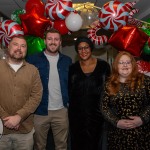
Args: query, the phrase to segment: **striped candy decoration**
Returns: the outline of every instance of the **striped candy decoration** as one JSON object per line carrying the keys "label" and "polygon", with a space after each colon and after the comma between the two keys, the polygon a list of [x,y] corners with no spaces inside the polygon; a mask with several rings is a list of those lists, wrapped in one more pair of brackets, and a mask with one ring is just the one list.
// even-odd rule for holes
{"label": "striped candy decoration", "polygon": [[45,6],[46,14],[46,15],[50,17],[50,19],[54,20],[58,20],[62,19],[61,20],[65,19],[65,18],[70,12],[74,10],[72,7],[72,1],[70,0],[48,0]]}
{"label": "striped candy decoration", "polygon": [[132,2],[129,2],[125,3],[125,6],[130,10],[132,10],[133,7],[136,3],[136,1]]}
{"label": "striped candy decoration", "polygon": [[9,43],[12,37],[15,36],[20,35],[24,35],[24,33],[22,27],[17,23],[11,20],[6,20],[2,22],[0,28],[0,41],[1,41],[3,46],[6,47]]}
{"label": "striped candy decoration", "polygon": [[97,34],[96,34],[98,30],[102,29],[101,28],[101,24],[99,24],[101,23],[97,24],[97,26],[93,28],[88,29],[87,34],[88,38],[91,39],[92,42],[96,45],[100,45],[104,44],[108,42],[108,37],[105,35],[97,36]]}
{"label": "striped candy decoration", "polygon": [[116,31],[120,28],[126,25],[127,21],[128,21],[128,17],[129,13],[128,12],[128,8],[125,6],[126,5],[118,1],[111,1],[107,3],[102,7],[102,8],[99,14],[99,20],[102,26],[102,28],[104,28],[106,30]]}

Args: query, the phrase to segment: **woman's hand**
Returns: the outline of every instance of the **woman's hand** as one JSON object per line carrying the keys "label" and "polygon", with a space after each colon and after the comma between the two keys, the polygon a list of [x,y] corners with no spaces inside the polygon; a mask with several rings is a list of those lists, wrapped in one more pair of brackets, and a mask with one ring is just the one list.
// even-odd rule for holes
{"label": "woman's hand", "polygon": [[122,119],[118,121],[117,126],[118,128],[123,129],[130,129],[138,127],[142,125],[143,123],[140,117],[136,116],[129,116],[129,119]]}

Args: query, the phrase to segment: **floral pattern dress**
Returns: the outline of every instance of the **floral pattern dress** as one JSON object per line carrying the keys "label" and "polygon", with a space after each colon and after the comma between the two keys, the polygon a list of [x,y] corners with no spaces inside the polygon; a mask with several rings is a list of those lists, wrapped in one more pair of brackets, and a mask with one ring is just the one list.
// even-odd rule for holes
{"label": "floral pattern dress", "polygon": [[[108,122],[108,150],[150,150],[150,77],[146,76],[144,76],[144,82],[142,88],[138,89],[133,92],[130,91],[126,83],[121,83],[121,86],[119,92],[114,96],[110,97],[106,91],[105,89],[101,105],[101,110],[104,117]],[[128,116],[140,116],[143,122],[143,125],[139,127],[132,129],[127,129],[129,130],[117,128],[117,124],[118,120],[128,118]]]}

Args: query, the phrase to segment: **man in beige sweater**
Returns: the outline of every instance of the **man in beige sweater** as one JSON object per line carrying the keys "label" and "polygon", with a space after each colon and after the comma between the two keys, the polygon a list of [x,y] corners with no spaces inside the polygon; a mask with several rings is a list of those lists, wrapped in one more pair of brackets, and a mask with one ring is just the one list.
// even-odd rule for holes
{"label": "man in beige sweater", "polygon": [[6,59],[0,61],[0,117],[3,121],[4,128],[4,132],[2,137],[0,140],[0,150],[33,150],[33,135],[34,131],[33,124],[33,114],[39,104],[41,100],[42,92],[42,86],[39,74],[37,68],[32,65],[28,63],[24,60],[27,50],[27,44],[25,38],[22,36],[17,36],[12,38],[8,46],[8,54]]}

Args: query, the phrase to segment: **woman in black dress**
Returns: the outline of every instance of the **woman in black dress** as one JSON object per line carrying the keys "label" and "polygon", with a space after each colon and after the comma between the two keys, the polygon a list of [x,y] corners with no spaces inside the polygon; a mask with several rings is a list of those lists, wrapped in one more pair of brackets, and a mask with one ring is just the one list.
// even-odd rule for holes
{"label": "woman in black dress", "polygon": [[69,120],[70,124],[71,146],[71,150],[98,150],[100,140],[103,128],[103,125],[104,121],[100,111],[100,106],[99,108],[101,94],[103,90],[103,86],[106,79],[110,73],[110,68],[108,63],[103,60],[97,59],[92,57],[93,43],[86,37],[79,37],[76,42],[75,45],[75,49],[77,52],[80,59],[80,60],[75,63],[70,67],[69,74],[69,94],[70,98],[69,107]]}
{"label": "woman in black dress", "polygon": [[107,121],[109,122],[108,133],[108,150],[150,150],[150,140],[149,142],[150,136],[150,77],[140,73],[139,74],[136,62],[133,56],[126,52],[120,52],[116,57],[113,65],[112,72],[110,78],[105,87],[104,94],[102,99],[101,108],[102,113]]}

